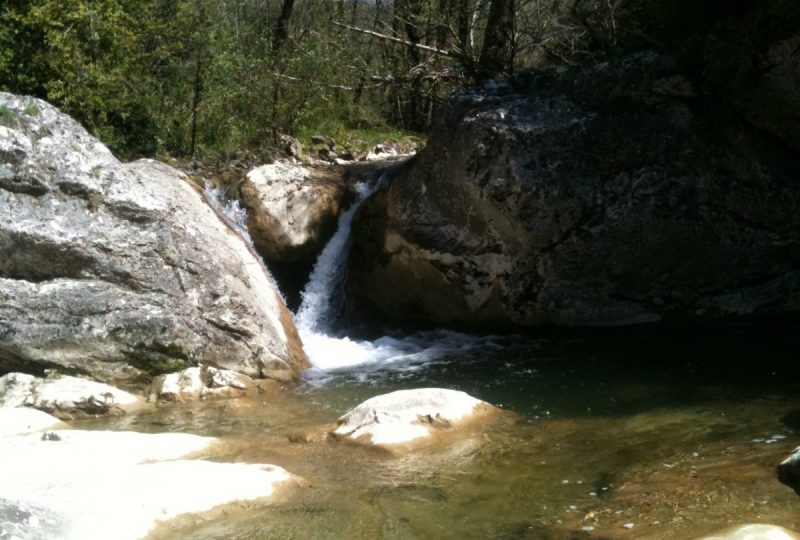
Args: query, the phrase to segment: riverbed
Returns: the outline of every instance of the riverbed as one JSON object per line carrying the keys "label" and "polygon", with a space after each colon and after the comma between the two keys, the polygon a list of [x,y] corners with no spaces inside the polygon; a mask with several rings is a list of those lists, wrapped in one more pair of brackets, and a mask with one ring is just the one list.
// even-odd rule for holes
{"label": "riverbed", "polygon": [[[218,460],[277,464],[306,479],[308,486],[291,490],[269,504],[232,505],[223,511],[161,525],[151,538],[228,539],[285,538],[623,538],[690,539],[739,523],[762,522],[800,530],[800,498],[776,480],[775,467],[800,441],[800,372],[796,331],[730,330],[688,334],[573,336],[538,338],[511,336],[486,339],[482,345],[430,358],[309,373],[306,381],[295,390],[266,393],[254,399],[165,406],[120,418],[88,421],[82,427],[158,432],[181,431],[222,438],[209,457]],[[460,389],[503,408],[509,414],[463,439],[400,457],[326,439],[323,428],[363,399],[392,390],[427,386]]]}

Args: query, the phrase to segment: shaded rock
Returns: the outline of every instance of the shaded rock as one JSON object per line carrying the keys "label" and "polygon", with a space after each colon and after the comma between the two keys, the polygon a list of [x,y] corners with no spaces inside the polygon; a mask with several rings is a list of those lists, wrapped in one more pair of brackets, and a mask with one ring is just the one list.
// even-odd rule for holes
{"label": "shaded rock", "polygon": [[319,145],[323,145],[327,147],[327,148],[331,150],[335,149],[336,145],[335,141],[330,137],[322,135],[312,135],[311,140],[312,144]]}
{"label": "shaded rock", "polygon": [[248,211],[248,229],[256,248],[268,263],[286,263],[315,260],[316,256],[335,229],[337,219],[344,201],[346,190],[341,182],[303,166],[282,162],[277,162],[253,169],[239,188],[239,199]]}
{"label": "shaded rock", "polygon": [[209,398],[231,398],[242,397],[255,390],[254,380],[243,374],[229,370],[219,369],[208,366],[200,366],[186,369],[175,373],[163,375],[155,378],[151,387],[150,395],[152,401],[185,401]]}
{"label": "shaded rock", "polygon": [[787,458],[778,466],[777,473],[779,481],[784,484],[790,487],[800,496],[800,448],[797,448],[793,454]]}
{"label": "shaded rock", "polygon": [[64,423],[56,417],[39,410],[27,407],[12,407],[2,406],[0,409],[0,437],[43,431],[47,429],[59,429],[65,427]]}
{"label": "shaded rock", "polygon": [[103,414],[121,414],[141,403],[141,399],[131,394],[109,385],[75,377],[57,375],[46,378],[40,378],[20,373],[10,373],[0,377],[0,407],[31,407],[51,414],[62,419]]}
{"label": "shaded rock", "polygon": [[[693,89],[669,59],[648,52],[611,62],[522,73],[509,84],[496,84],[462,95],[441,109],[427,146],[399,170],[390,184],[364,204],[354,222],[348,282],[353,317],[378,313],[395,321],[480,328],[548,325],[585,326],[649,323],[692,324],[758,320],[800,312],[800,155],[785,144],[740,120],[753,111],[745,108],[729,116],[707,113],[708,103],[693,99]],[[782,126],[771,131],[789,133],[797,123],[777,114],[768,117]]]}
{"label": "shaded rock", "polygon": [[[19,370],[36,372],[52,366],[69,373],[87,373],[102,381],[148,381],[150,376],[201,362],[261,377],[276,371],[299,373],[307,364],[290,317],[284,317],[285,306],[258,261],[243,242],[214,213],[178,170],[148,159],[124,165],[78,124],[43,101],[2,93],[0,105],[17,118],[13,128],[0,126],[0,166],[7,181],[0,184],[0,365],[4,371]],[[22,114],[31,105],[40,111],[35,117]]]}
{"label": "shaded rock", "polygon": [[703,537],[701,540],[795,540],[800,539],[799,534],[779,526],[763,524],[748,524],[733,527],[712,535]]}
{"label": "shaded rock", "polygon": [[280,141],[282,149],[287,156],[297,159],[302,159],[303,155],[302,145],[300,141],[293,137],[286,135],[280,135]]}
{"label": "shaded rock", "polygon": [[45,441],[37,434],[0,438],[1,472],[4,480],[0,484],[0,528],[22,539],[77,539],[100,538],[131,539],[142,538],[159,522],[190,512],[202,512],[226,503],[270,497],[280,488],[296,485],[294,477],[282,468],[269,465],[221,463],[201,460],[185,460],[186,455],[207,449],[216,439],[176,433],[160,434],[70,430],[53,432],[59,439]]}
{"label": "shaded rock", "polygon": [[372,398],[362,403],[339,419],[338,426],[332,433],[336,437],[349,439],[369,445],[402,445],[459,428],[496,410],[494,407],[463,392],[436,388],[419,389],[398,391]]}

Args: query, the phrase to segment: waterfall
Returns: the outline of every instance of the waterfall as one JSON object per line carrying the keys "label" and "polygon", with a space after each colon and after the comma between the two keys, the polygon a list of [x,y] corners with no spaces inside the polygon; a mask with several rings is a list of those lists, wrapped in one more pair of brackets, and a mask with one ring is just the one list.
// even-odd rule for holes
{"label": "waterfall", "polygon": [[367,198],[385,184],[385,177],[383,176],[372,185],[362,182],[356,184],[357,199],[346,212],[340,216],[336,232],[323,249],[319,256],[305,288],[301,295],[302,301],[295,318],[297,327],[311,333],[323,333],[329,330],[336,317],[341,306],[340,287],[344,280],[347,260],[351,243],[351,226],[354,215]]}
{"label": "waterfall", "polygon": [[[358,368],[362,372],[384,368],[389,365],[411,369],[420,364],[483,344],[491,344],[491,337],[482,338],[444,330],[417,333],[398,337],[384,336],[373,341],[358,340],[332,335],[331,329],[341,306],[341,288],[345,277],[346,265],[351,244],[351,225],[355,214],[369,196],[386,184],[384,176],[372,184],[356,183],[357,200],[340,217],[337,230],[320,254],[302,294],[302,302],[294,319],[305,350],[313,367],[307,374],[310,380],[324,380],[327,371]],[[207,183],[203,195],[210,206],[232,231],[239,235],[261,264],[275,290],[279,290],[271,273],[256,252],[246,226],[248,212],[235,201],[227,200],[223,191]]]}

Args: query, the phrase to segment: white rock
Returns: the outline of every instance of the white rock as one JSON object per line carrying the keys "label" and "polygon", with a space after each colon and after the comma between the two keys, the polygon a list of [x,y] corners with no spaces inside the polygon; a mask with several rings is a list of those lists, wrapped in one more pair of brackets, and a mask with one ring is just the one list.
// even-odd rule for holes
{"label": "white rock", "polygon": [[106,384],[70,376],[60,376],[41,378],[21,373],[8,373],[0,378],[0,407],[31,407],[61,416],[68,417],[76,413],[93,414],[107,413],[111,410],[122,410],[133,407],[141,401],[137,396]]}
{"label": "white rock", "polygon": [[733,527],[712,535],[704,537],[699,540],[796,540],[800,539],[800,535],[797,533],[784,528],[772,525],[762,524],[746,524]]}
{"label": "white rock", "polygon": [[377,445],[391,445],[405,443],[433,435],[437,430],[453,428],[477,414],[495,410],[492,406],[461,391],[433,388],[398,391],[372,398],[364,402],[339,419],[339,425],[333,434]]}
{"label": "white rock", "polygon": [[79,539],[112,538],[121,540],[141,538],[160,521],[185,513],[205,511],[222,504],[271,496],[278,485],[292,481],[292,476],[282,468],[266,465],[221,463],[178,459],[189,453],[206,449],[215,439],[185,434],[152,434],[72,430],[52,432],[58,440],[44,440],[37,434],[0,438],[0,528],[25,539]]}
{"label": "white rock", "polygon": [[199,366],[185,369],[179,372],[163,375],[156,378],[151,387],[151,399],[161,401],[186,401],[205,398],[227,398],[240,397],[253,388],[254,384],[251,378],[241,373],[207,366]]}
{"label": "white rock", "polygon": [[58,419],[44,412],[34,409],[26,407],[0,407],[0,437],[35,432],[58,427],[64,427],[64,424]]}
{"label": "white rock", "polygon": [[241,201],[249,211],[248,228],[256,248],[267,261],[288,262],[309,259],[313,261],[317,253],[321,250],[328,235],[332,234],[345,197],[345,190],[343,184],[328,178],[310,168],[287,162],[277,162],[252,169],[239,189]]}

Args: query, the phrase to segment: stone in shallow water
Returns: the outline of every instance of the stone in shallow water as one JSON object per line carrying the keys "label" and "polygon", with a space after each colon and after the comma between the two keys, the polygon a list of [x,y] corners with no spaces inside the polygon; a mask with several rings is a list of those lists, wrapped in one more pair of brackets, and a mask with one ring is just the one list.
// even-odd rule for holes
{"label": "stone in shallow water", "polygon": [[795,452],[783,461],[778,467],[778,478],[780,482],[792,488],[800,496],[800,446],[795,451]]}
{"label": "stone in shallow water", "polygon": [[800,539],[800,535],[787,529],[773,525],[761,524],[748,524],[734,527],[709,536],[704,537],[699,540],[796,540]]}
{"label": "stone in shallow water", "polygon": [[339,425],[332,434],[373,445],[394,445],[407,443],[431,436],[438,432],[449,431],[477,417],[496,410],[494,407],[463,392],[436,388],[402,390],[374,397],[362,403],[339,419]]}
{"label": "stone in shallow water", "polygon": [[0,437],[0,478],[0,530],[26,540],[112,538],[121,540],[141,538],[159,522],[186,513],[206,511],[223,504],[272,496],[280,485],[293,485],[294,479],[286,470],[270,465],[222,463],[180,459],[188,454],[206,449],[216,439],[186,434],[144,434],[140,433],[67,430],[54,432],[58,440],[43,440],[40,434]]}
{"label": "stone in shallow water", "polygon": [[0,378],[0,407],[32,407],[52,414],[62,419],[70,419],[76,416],[81,416],[112,413],[123,413],[125,409],[137,405],[141,400],[136,396],[111,386],[93,381],[69,376],[58,376],[43,378],[21,373],[8,373]]}
{"label": "stone in shallow water", "polygon": [[165,401],[183,401],[208,398],[229,398],[242,397],[255,388],[253,380],[244,374],[228,370],[204,366],[200,366],[157,377],[152,384],[150,394],[152,400]]}
{"label": "stone in shallow water", "polygon": [[24,407],[0,407],[0,437],[35,432],[57,427],[64,427],[64,424],[57,418],[46,413],[32,408]]}

